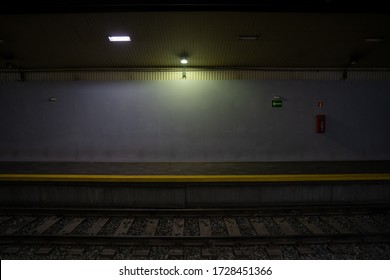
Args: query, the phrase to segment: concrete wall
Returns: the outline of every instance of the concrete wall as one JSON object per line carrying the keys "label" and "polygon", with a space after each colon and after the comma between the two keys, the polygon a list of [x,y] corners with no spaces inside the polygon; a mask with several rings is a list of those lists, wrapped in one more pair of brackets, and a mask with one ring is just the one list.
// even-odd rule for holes
{"label": "concrete wall", "polygon": [[259,207],[269,205],[309,205],[390,204],[390,189],[386,182],[350,182],[341,184],[333,182],[319,184],[307,183],[275,183],[271,184],[253,183],[161,183],[138,183],[134,184],[124,183],[91,183],[59,182],[0,182],[0,204],[4,207],[81,207],[148,208],[186,208],[209,207]]}
{"label": "concrete wall", "polygon": [[[128,162],[169,161],[292,161],[317,160],[390,160],[390,81],[205,81],[177,80],[178,81],[68,82],[0,82],[0,161],[124,161]],[[327,119],[326,134],[315,134],[315,114],[326,114]],[[271,101],[274,96],[280,96],[283,100],[283,108],[271,108]],[[324,101],[324,108],[317,108],[317,100]],[[52,97],[57,97],[55,102],[48,101]]]}

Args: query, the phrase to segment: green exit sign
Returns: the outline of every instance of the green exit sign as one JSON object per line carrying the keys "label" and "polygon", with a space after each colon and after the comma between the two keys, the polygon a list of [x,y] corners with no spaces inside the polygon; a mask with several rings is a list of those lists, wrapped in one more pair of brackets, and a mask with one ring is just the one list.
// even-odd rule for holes
{"label": "green exit sign", "polygon": [[272,100],[272,107],[274,108],[278,108],[282,107],[282,100]]}

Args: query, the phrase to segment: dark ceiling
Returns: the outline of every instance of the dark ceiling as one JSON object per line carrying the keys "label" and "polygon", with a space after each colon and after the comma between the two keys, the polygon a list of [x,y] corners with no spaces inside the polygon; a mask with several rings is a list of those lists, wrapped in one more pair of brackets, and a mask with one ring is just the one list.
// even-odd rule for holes
{"label": "dark ceiling", "polygon": [[[180,67],[179,57],[186,55],[189,60],[188,67],[208,68],[343,68],[347,67],[366,68],[390,68],[390,16],[389,9],[378,1],[332,1],[328,0],[296,1],[232,1],[226,0],[222,2],[216,1],[93,1],[57,1],[53,3],[42,1],[34,1],[30,4],[9,3],[1,4],[0,21],[0,68],[31,69],[128,68],[153,68]],[[108,39],[108,35],[130,35],[131,42],[111,43]],[[240,36],[253,36],[257,40],[239,40]]]}

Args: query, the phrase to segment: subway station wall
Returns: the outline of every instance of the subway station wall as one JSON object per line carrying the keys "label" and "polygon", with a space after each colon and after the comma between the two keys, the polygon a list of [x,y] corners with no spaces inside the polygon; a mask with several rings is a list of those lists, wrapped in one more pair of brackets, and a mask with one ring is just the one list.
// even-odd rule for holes
{"label": "subway station wall", "polygon": [[[390,160],[390,81],[207,81],[177,80],[173,81],[120,81],[12,82],[0,82],[0,161],[37,161],[150,162],[204,161],[296,161],[319,160]],[[326,133],[316,134],[316,114],[326,114]],[[279,96],[282,101],[282,108],[273,108],[271,104],[274,96]],[[317,101],[323,101],[323,108],[317,108]]]}

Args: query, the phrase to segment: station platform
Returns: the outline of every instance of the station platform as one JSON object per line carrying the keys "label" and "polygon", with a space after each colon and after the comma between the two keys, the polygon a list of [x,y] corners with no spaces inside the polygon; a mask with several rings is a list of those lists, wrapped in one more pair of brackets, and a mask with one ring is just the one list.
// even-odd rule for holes
{"label": "station platform", "polygon": [[81,162],[0,162],[0,202],[3,207],[88,207],[165,208],[228,207],[260,207],[264,205],[361,204],[390,204],[390,161],[346,161],[324,162],[310,162],[169,162],[165,163]]}

